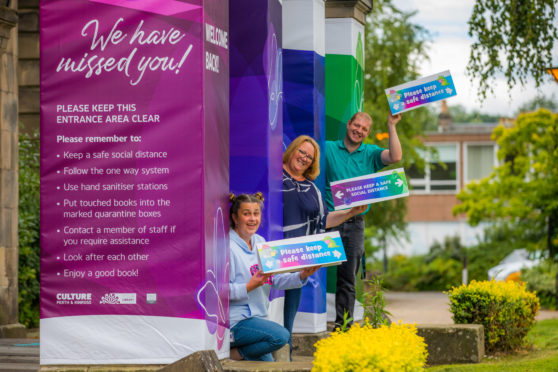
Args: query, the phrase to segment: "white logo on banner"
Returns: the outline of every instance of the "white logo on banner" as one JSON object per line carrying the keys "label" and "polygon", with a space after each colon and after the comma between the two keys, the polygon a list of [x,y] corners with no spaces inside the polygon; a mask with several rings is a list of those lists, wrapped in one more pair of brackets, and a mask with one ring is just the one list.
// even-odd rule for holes
{"label": "white logo on banner", "polygon": [[57,293],[56,297],[57,301],[56,304],[91,304],[92,300],[91,299],[91,293]]}
{"label": "white logo on banner", "polygon": [[136,304],[136,294],[134,293],[107,293],[101,298],[100,303],[101,304]]}
{"label": "white logo on banner", "polygon": [[157,300],[157,294],[155,293],[147,293],[146,298],[146,302],[149,304],[156,304]]}

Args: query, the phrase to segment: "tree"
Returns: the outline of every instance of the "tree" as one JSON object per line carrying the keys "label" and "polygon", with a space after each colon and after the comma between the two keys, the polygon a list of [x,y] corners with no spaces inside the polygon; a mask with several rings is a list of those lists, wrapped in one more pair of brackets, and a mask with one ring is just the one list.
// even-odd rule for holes
{"label": "tree", "polygon": [[[367,20],[365,50],[366,62],[364,78],[365,111],[371,114],[374,120],[370,136],[367,142],[377,144],[382,147],[388,147],[388,139],[382,135],[386,130],[386,125],[389,108],[384,89],[418,78],[418,71],[421,61],[427,58],[426,52],[430,36],[426,30],[420,26],[412,23],[409,19],[417,12],[404,12],[396,8],[390,0],[376,0],[374,4],[374,10]],[[401,122],[396,126],[403,150],[403,160],[391,168],[408,167],[413,164],[424,170],[424,160],[419,156],[417,149],[426,149],[419,138],[428,123],[436,122],[436,117],[426,108],[420,108],[403,114]],[[404,233],[406,226],[404,219],[406,212],[406,199],[396,199],[391,201],[373,204],[370,212],[366,214],[367,228],[366,236],[375,236],[379,241],[384,242],[390,237],[398,236]]]}
{"label": "tree", "polygon": [[528,101],[523,104],[519,109],[518,114],[522,112],[529,112],[536,111],[541,108],[545,108],[551,111],[556,112],[558,109],[558,101],[553,93],[550,97],[542,96],[544,95],[539,95]]}
{"label": "tree", "polygon": [[456,197],[462,202],[454,208],[453,214],[466,213],[470,224],[474,226],[481,221],[503,221],[513,226],[514,235],[522,237],[523,245],[532,249],[547,249],[550,258],[558,262],[558,116],[543,108],[536,112],[520,114],[512,127],[498,126],[492,134],[499,147],[498,158],[501,164],[495,168],[490,176],[477,182],[469,183]]}
{"label": "tree", "polygon": [[39,165],[40,155],[40,143],[38,131],[31,134],[20,134],[19,141],[19,174],[18,178],[19,198],[18,210],[19,216],[18,229],[19,263],[18,268],[19,322],[30,328],[39,326],[39,303],[40,287],[39,283],[40,263],[40,215],[39,211],[40,187]]}
{"label": "tree", "polygon": [[494,123],[499,121],[500,117],[499,115],[492,115],[485,113],[483,113],[475,109],[471,111],[469,111],[461,104],[454,105],[448,106],[449,111],[453,118],[453,122],[458,123]]}
{"label": "tree", "polygon": [[528,76],[532,76],[537,87],[541,84],[548,68],[552,61],[552,49],[555,41],[558,37],[558,31],[554,22],[556,13],[556,0],[509,0],[505,1],[487,0],[476,0],[471,17],[468,22],[469,26],[469,35],[475,39],[471,49],[467,71],[472,80],[479,79],[479,98],[486,99],[488,92],[493,92],[492,83],[496,75],[503,73],[511,90],[516,84],[525,85]]}

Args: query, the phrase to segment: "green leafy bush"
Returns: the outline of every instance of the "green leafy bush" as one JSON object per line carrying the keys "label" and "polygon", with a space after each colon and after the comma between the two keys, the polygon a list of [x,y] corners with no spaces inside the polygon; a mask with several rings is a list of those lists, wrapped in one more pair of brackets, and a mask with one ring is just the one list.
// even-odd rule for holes
{"label": "green leafy bush", "polygon": [[365,289],[363,302],[364,310],[364,317],[368,320],[368,324],[374,328],[378,328],[382,325],[389,325],[390,323],[389,316],[391,315],[386,309],[386,305],[384,293],[384,289],[382,287],[382,280],[377,276],[375,276],[371,279],[365,281]]}
{"label": "green leafy bush", "polygon": [[456,285],[462,282],[462,263],[456,260],[439,257],[424,266],[423,269],[423,274],[416,280],[415,287],[420,291],[447,290]]}
{"label": "green leafy bush", "polygon": [[477,245],[467,248],[466,252],[468,261],[468,276],[469,280],[483,281],[488,279],[488,270],[495,266],[515,249],[525,248],[524,239],[529,239],[530,235],[521,233],[513,224],[499,224],[485,228],[483,238]]}
{"label": "green leafy bush", "polygon": [[524,346],[527,334],[535,323],[535,317],[540,307],[538,299],[534,293],[526,290],[525,283],[493,281],[472,281],[468,286],[464,285],[454,288],[448,292],[450,303],[450,310],[453,314],[453,320],[458,324],[480,324],[484,325],[485,343],[486,352],[503,351],[512,351]]}
{"label": "green leafy bush", "polygon": [[384,286],[388,289],[398,291],[418,291],[441,290],[448,290],[452,287],[461,283],[461,262],[455,260],[440,257],[428,262],[425,255],[408,257],[401,255],[397,255],[390,259],[388,272],[383,275]]}
{"label": "green leafy bush", "polygon": [[541,304],[541,307],[549,309],[556,309],[556,288],[555,284],[556,276],[556,265],[550,261],[542,263],[542,264],[532,268],[522,270],[521,275],[521,280],[525,282],[528,290],[536,292],[536,294]]}
{"label": "green leafy bush", "polygon": [[[428,254],[408,257],[401,255],[397,255],[390,258],[387,272],[383,274],[384,285],[388,289],[398,291],[413,291],[448,290],[452,287],[460,284],[462,280],[463,257],[466,256],[468,261],[468,277],[470,281],[475,280],[482,281],[488,278],[488,269],[495,266],[505,257],[515,249],[524,247],[524,240],[529,236],[517,236],[513,226],[502,224],[491,226],[485,229],[483,238],[477,245],[470,247],[462,246],[458,237],[448,237],[441,243],[436,242],[431,246]],[[369,268],[373,271],[382,271],[382,266],[380,262],[373,262]]]}
{"label": "green leafy bush", "polygon": [[39,229],[40,225],[39,206],[39,135],[36,133],[32,135],[21,134],[19,140],[19,219],[18,223],[19,257],[18,279],[19,291],[19,322],[30,328],[39,326],[39,281],[40,259],[40,236]]}
{"label": "green leafy bush", "polygon": [[390,258],[388,265],[388,269],[387,273],[384,273],[382,278],[384,285],[387,289],[398,291],[416,291],[415,284],[422,274],[422,270],[421,270],[423,259],[419,256],[408,257],[403,255],[397,255]]}

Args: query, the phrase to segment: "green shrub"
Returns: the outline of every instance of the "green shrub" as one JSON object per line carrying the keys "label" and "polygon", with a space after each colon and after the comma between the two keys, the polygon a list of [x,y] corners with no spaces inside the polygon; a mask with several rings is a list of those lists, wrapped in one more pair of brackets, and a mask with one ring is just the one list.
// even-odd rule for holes
{"label": "green shrub", "polygon": [[396,255],[389,259],[388,272],[383,274],[382,280],[383,278],[384,286],[388,289],[398,291],[416,291],[415,284],[422,274],[422,260],[420,256],[408,257],[401,255]]}
{"label": "green shrub", "polygon": [[525,345],[526,335],[535,323],[535,316],[540,306],[539,301],[535,294],[525,289],[525,284],[520,282],[473,281],[468,285],[454,288],[448,292],[450,303],[450,310],[453,314],[453,320],[458,324],[480,324],[484,325],[485,343],[485,348],[487,352],[515,350]]}
{"label": "green shrub", "polygon": [[484,237],[477,245],[467,248],[468,268],[468,277],[470,281],[474,280],[483,281],[488,279],[488,270],[496,265],[514,250],[520,248],[524,248],[523,242],[514,236],[514,229],[507,225],[495,225],[484,229]]}
{"label": "green shrub", "polygon": [[448,290],[454,286],[459,285],[462,281],[462,262],[449,258],[437,257],[423,268],[423,274],[416,280],[415,287],[420,291]]}
{"label": "green shrub", "polygon": [[[428,262],[428,256],[416,256],[408,257],[401,255],[396,255],[390,259],[388,272],[383,274],[382,278],[384,282],[384,286],[388,289],[396,291],[415,291],[446,290],[461,283],[461,276],[462,266],[461,262],[453,259],[438,257]],[[381,268],[372,266],[373,271]]]}
{"label": "green shrub", "polygon": [[556,309],[556,288],[555,284],[556,278],[556,266],[553,262],[549,261],[529,269],[523,269],[521,273],[521,280],[525,282],[528,290],[536,292],[538,298],[541,304],[541,307],[549,309]]}
{"label": "green shrub", "polygon": [[32,135],[21,134],[19,140],[19,219],[18,223],[19,255],[18,281],[19,289],[19,322],[30,328],[39,326],[39,299],[40,239],[39,229],[40,225],[39,206],[39,137],[36,133]]}
{"label": "green shrub", "polygon": [[[488,279],[488,269],[495,266],[504,258],[515,249],[523,247],[524,241],[518,238],[514,232],[513,227],[506,225],[494,225],[485,229],[483,238],[477,245],[466,248],[462,246],[458,237],[446,237],[443,242],[435,242],[430,248],[427,254],[408,257],[401,255],[397,255],[390,258],[388,266],[388,272],[383,274],[384,285],[388,289],[398,291],[413,291],[446,290],[461,283],[463,257],[466,256],[468,261],[468,281],[476,280],[480,281]],[[384,271],[380,262],[375,262],[369,267],[373,271]]]}
{"label": "green shrub", "polygon": [[391,315],[386,309],[386,304],[384,294],[384,290],[382,287],[382,281],[378,276],[374,276],[371,280],[365,280],[366,290],[364,293],[363,303],[364,311],[364,317],[368,320],[368,324],[374,328],[378,328],[382,325],[390,325],[389,316]]}

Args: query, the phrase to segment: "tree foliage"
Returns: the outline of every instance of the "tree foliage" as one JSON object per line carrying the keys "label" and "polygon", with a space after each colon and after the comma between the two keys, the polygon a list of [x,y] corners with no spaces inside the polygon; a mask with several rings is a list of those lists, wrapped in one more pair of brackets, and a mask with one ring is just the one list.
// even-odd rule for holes
{"label": "tree foliage", "polygon": [[[387,148],[389,139],[381,135],[388,130],[386,125],[389,109],[384,89],[419,78],[418,70],[420,63],[425,59],[430,36],[424,28],[411,22],[411,18],[417,12],[405,12],[398,9],[393,5],[391,0],[376,0],[374,4],[374,9],[367,19],[366,31],[365,54],[366,59],[364,92],[365,98],[364,108],[372,117],[374,121],[368,142]],[[417,149],[426,149],[418,137],[429,123],[437,119],[427,108],[421,108],[403,114],[403,120],[396,126],[403,151],[403,160],[391,167],[408,167],[415,163],[419,168],[424,169],[424,162],[417,152]],[[368,236],[372,235],[384,241],[387,237],[400,235],[405,230],[406,199],[396,199],[391,201],[373,204],[370,212],[366,215]]]}
{"label": "tree foliage", "polygon": [[553,93],[550,97],[545,96],[541,94],[524,103],[519,109],[518,114],[522,112],[529,112],[536,111],[541,108],[545,108],[555,113],[558,109],[558,101]]}
{"label": "tree foliage", "polygon": [[471,48],[467,71],[472,80],[479,79],[479,97],[484,100],[489,92],[493,92],[492,83],[496,75],[503,73],[510,89],[519,84],[523,86],[529,76],[533,77],[537,88],[542,83],[547,69],[552,62],[552,49],[555,41],[558,37],[558,31],[555,24],[556,6],[556,0],[476,0],[471,17],[468,22],[469,26],[469,35],[475,40]]}
{"label": "tree foliage", "polygon": [[558,243],[558,114],[554,114],[547,110],[542,109],[536,112],[520,114],[512,127],[499,126],[494,130],[493,138],[498,144],[498,158],[501,165],[495,168],[490,176],[477,182],[469,183],[456,197],[462,202],[453,209],[454,214],[466,213],[470,224],[475,225],[482,221],[500,220],[514,225],[514,235],[523,237],[523,244],[533,249],[548,249],[554,257]]}
{"label": "tree foliage", "polygon": [[467,110],[466,107],[460,104],[448,106],[449,111],[455,123],[495,123],[499,121],[501,115],[494,115],[483,113],[476,109],[474,109],[471,111]]}
{"label": "tree foliage", "polygon": [[19,140],[19,203],[18,210],[19,214],[18,233],[19,260],[18,273],[19,299],[19,322],[28,327],[39,327],[39,299],[40,243],[39,190],[39,137],[37,132],[31,135],[21,134]]}

